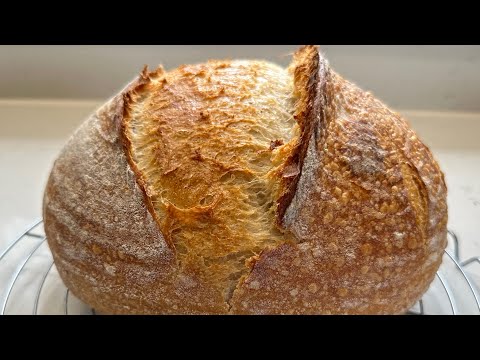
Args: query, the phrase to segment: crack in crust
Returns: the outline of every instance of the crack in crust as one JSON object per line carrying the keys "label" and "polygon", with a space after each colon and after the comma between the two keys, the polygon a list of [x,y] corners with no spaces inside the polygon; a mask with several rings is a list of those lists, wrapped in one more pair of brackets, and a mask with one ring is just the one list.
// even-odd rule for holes
{"label": "crack in crust", "polygon": [[296,142],[293,106],[291,79],[286,70],[261,62],[210,62],[205,65],[185,66],[169,73],[147,75],[149,81],[126,95],[126,107],[122,130],[130,165],[137,175],[139,182],[148,198],[149,209],[152,208],[160,230],[171,247],[176,251],[179,269],[191,268],[204,281],[222,293],[227,304],[241,281],[242,276],[249,272],[255,258],[265,249],[290,240],[275,227],[275,211],[280,183],[277,174],[284,162],[283,154]]}

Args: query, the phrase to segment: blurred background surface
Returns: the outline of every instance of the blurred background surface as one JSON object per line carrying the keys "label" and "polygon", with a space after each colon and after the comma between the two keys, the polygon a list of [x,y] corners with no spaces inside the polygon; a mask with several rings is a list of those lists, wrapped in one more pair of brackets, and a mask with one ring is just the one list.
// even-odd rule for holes
{"label": "blurred background surface", "polygon": [[[211,58],[249,58],[266,59],[285,66],[290,62],[290,54],[299,47],[295,45],[207,45],[171,45],[167,46],[0,46],[0,98],[104,99],[109,97],[137,74],[145,64],[153,68],[162,63],[167,70],[182,64],[201,62]],[[480,46],[343,46],[326,45],[321,47],[334,69],[347,78],[372,91],[392,107],[406,109],[467,111],[480,111]]]}

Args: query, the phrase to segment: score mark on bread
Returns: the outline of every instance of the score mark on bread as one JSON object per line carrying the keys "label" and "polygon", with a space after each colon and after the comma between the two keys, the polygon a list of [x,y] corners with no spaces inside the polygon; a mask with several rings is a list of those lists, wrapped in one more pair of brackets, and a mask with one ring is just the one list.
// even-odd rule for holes
{"label": "score mark on bread", "polygon": [[247,260],[258,255],[267,247],[272,247],[287,240],[276,226],[275,213],[280,179],[277,175],[286,160],[278,155],[295,140],[296,123],[293,117],[295,100],[292,78],[286,70],[266,62],[212,61],[205,64],[182,67],[169,73],[163,73],[132,94],[126,117],[124,121],[129,153],[151,201],[162,233],[168,242],[175,248],[180,267],[192,269],[218,289],[227,301],[232,294],[240,277],[248,272]]}

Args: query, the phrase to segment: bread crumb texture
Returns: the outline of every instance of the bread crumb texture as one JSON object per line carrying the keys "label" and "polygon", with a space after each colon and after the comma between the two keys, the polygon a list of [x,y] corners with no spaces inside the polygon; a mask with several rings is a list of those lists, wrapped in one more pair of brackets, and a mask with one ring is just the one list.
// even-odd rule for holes
{"label": "bread crumb texture", "polygon": [[60,276],[74,294],[98,310],[107,313],[370,314],[402,313],[414,304],[428,288],[440,264],[446,242],[447,205],[444,177],[431,153],[405,121],[369,93],[363,91],[334,72],[315,46],[301,47],[288,70],[262,61],[212,61],[197,65],[187,65],[166,73],[161,67],[150,74],[145,69],[141,76],[92,116],[70,140],[55,163],[45,192],[44,211],[46,233]]}

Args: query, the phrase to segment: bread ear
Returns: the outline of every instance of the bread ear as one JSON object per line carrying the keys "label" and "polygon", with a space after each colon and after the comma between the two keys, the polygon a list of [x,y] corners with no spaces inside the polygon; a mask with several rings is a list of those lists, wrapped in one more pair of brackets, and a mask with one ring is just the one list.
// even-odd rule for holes
{"label": "bread ear", "polygon": [[282,192],[277,201],[277,223],[280,228],[284,228],[284,216],[295,194],[298,182],[303,171],[305,159],[310,143],[316,144],[326,128],[326,120],[325,112],[330,104],[328,97],[330,93],[326,88],[330,80],[330,71],[327,60],[319,54],[319,47],[310,45],[301,47],[295,54],[289,68],[294,80],[295,97],[298,99],[295,105],[294,117],[299,126],[300,134],[295,145],[279,175],[282,179]]}
{"label": "bread ear", "polygon": [[317,106],[319,101],[319,82],[320,72],[319,55],[317,47],[313,46],[304,46],[295,53],[289,71],[292,75],[294,79],[294,96],[297,100],[295,106],[294,117],[299,127],[299,135],[296,139],[291,152],[279,173],[282,180],[281,184],[282,190],[277,202],[277,223],[282,229],[284,215],[295,193],[298,181],[301,175],[304,159],[314,131],[318,126],[320,115],[320,106]]}

